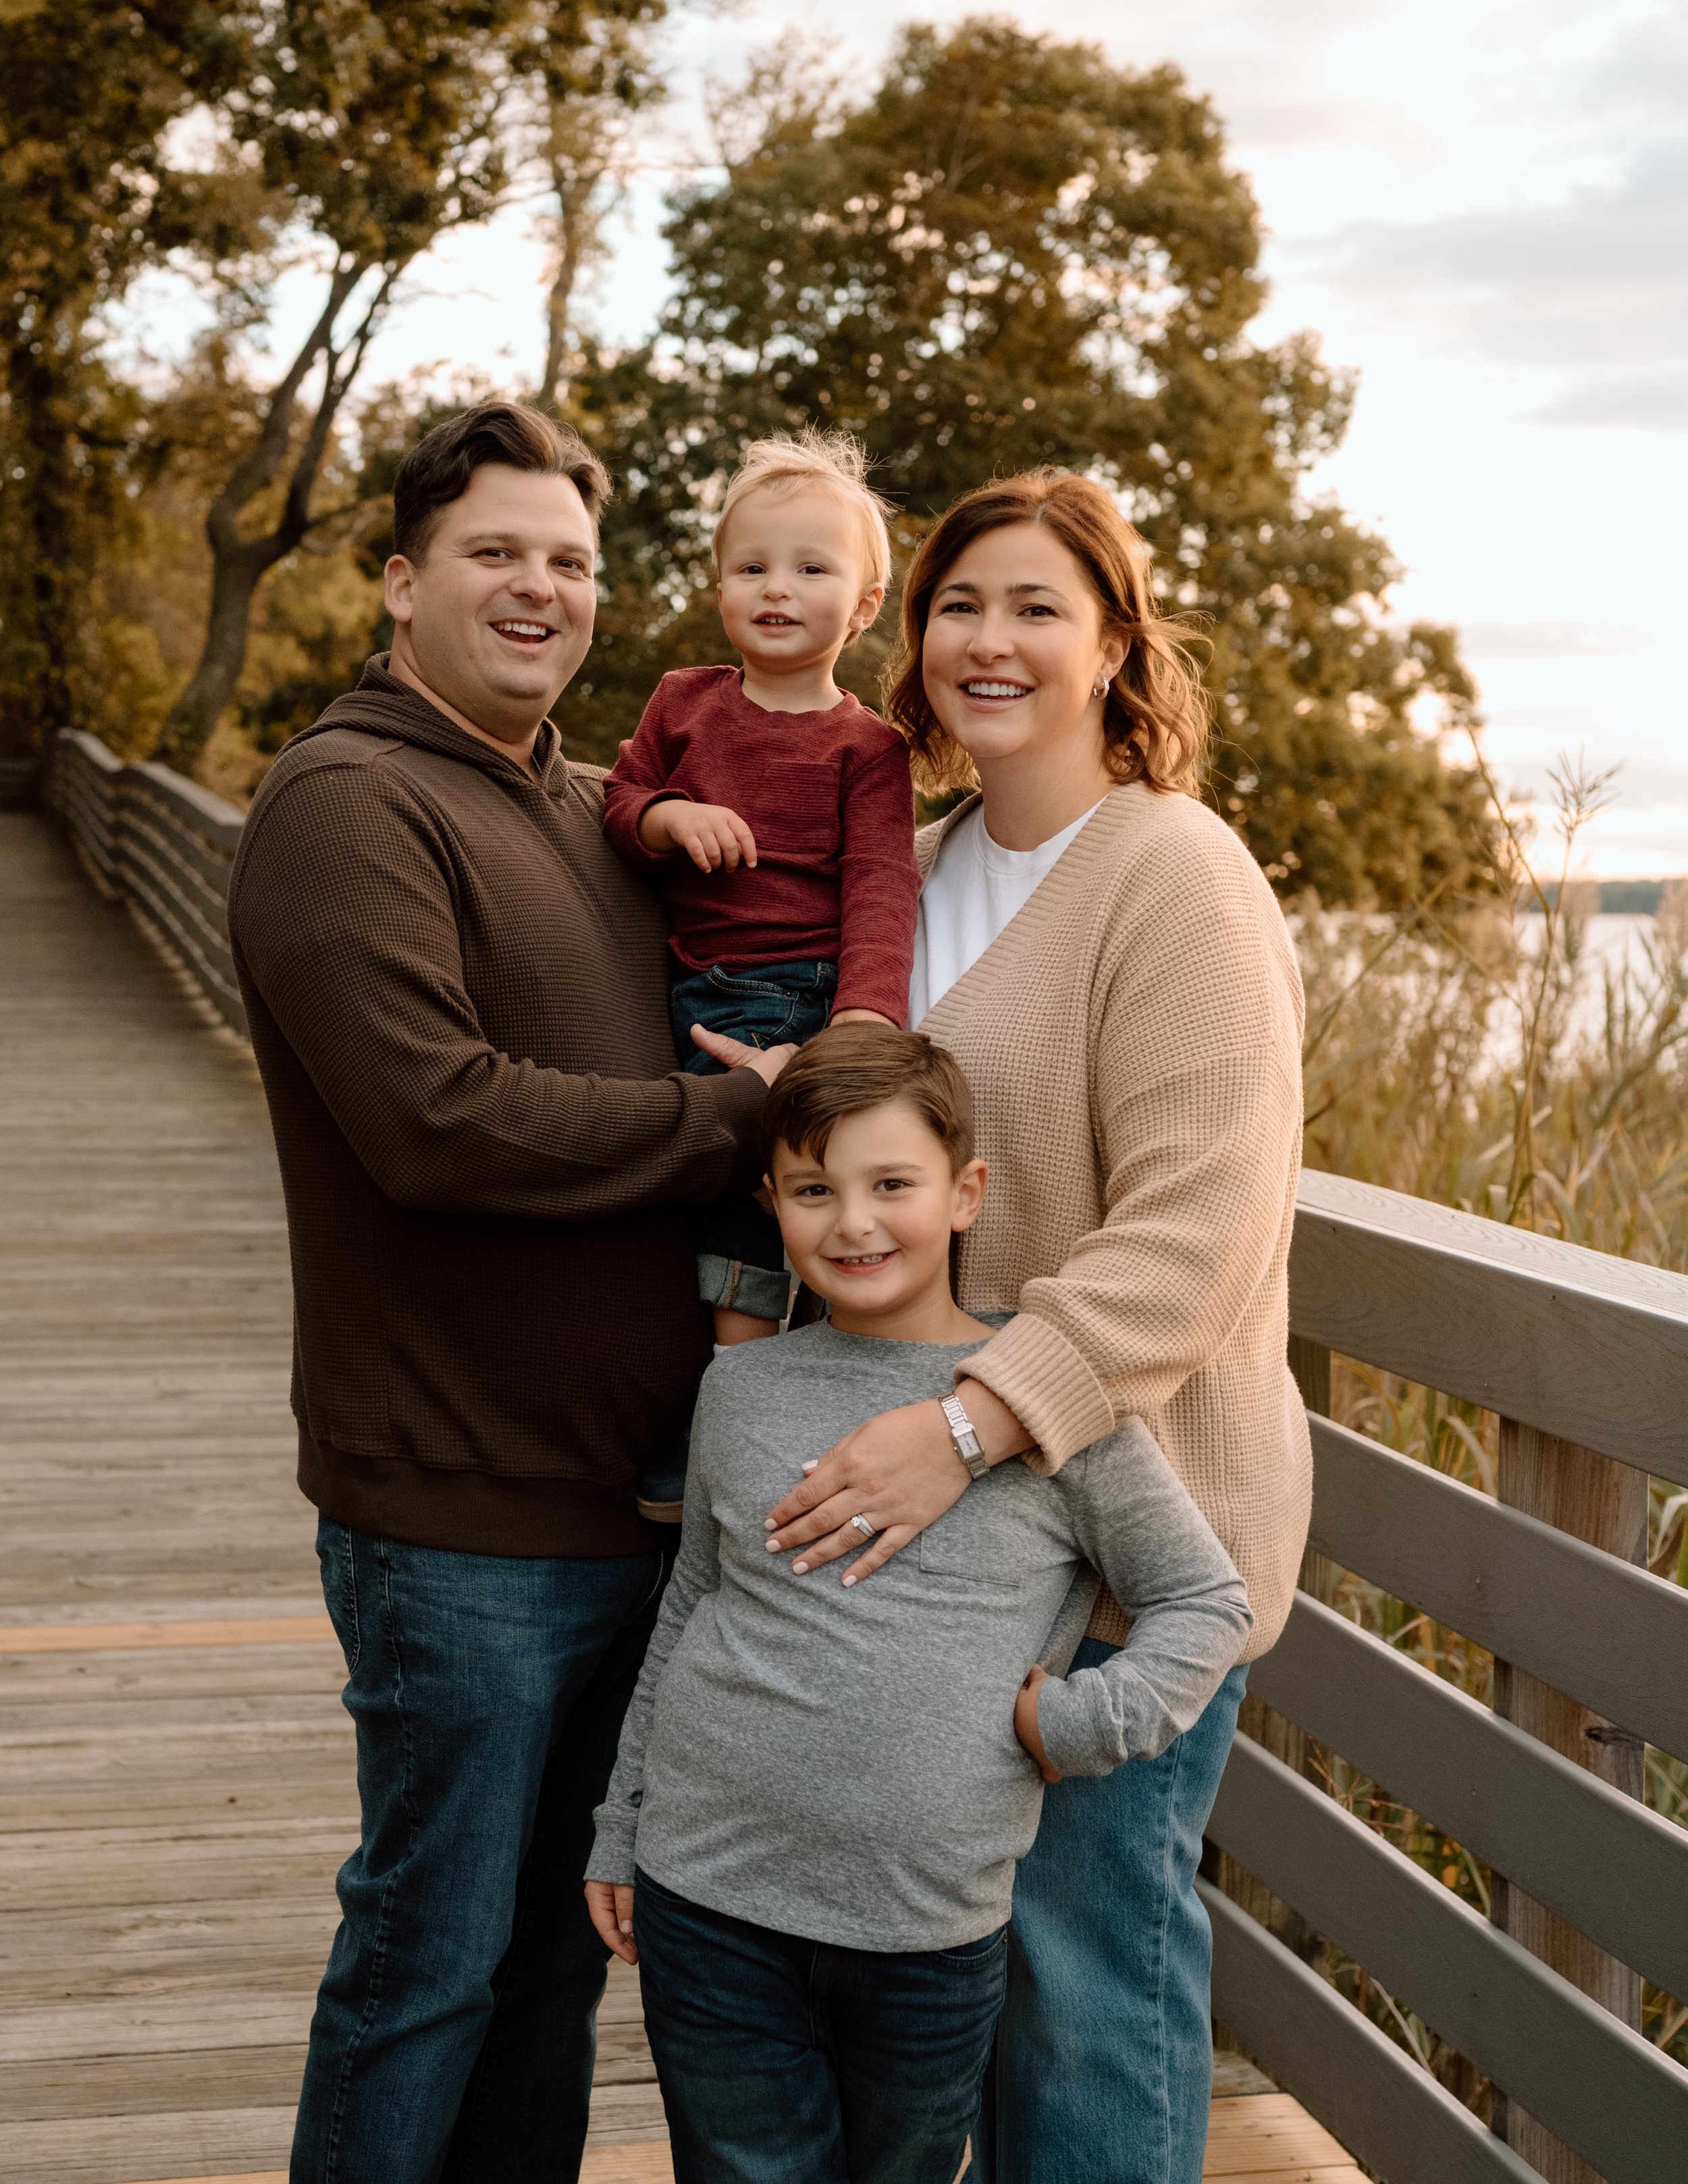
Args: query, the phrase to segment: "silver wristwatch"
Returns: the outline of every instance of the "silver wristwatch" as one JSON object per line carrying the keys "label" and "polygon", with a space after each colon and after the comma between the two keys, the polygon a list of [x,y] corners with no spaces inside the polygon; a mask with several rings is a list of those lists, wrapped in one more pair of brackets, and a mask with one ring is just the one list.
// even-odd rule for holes
{"label": "silver wristwatch", "polygon": [[941,1406],[949,1425],[953,1447],[974,1482],[983,1479],[991,1468],[971,1420],[957,1396],[941,1398]]}

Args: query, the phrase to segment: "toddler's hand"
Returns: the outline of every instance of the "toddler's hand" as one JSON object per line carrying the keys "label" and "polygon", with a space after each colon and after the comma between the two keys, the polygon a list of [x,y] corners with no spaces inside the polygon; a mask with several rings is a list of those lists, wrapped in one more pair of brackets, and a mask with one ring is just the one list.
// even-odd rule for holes
{"label": "toddler's hand", "polygon": [[749,826],[731,808],[670,798],[648,807],[639,822],[638,833],[644,847],[656,854],[671,850],[686,854],[702,872],[737,869],[741,861],[753,869],[758,861],[755,841]]}
{"label": "toddler's hand", "polygon": [[590,1921],[603,1941],[616,1957],[632,1966],[638,1961],[632,1930],[634,1889],[630,1886],[590,1880],[583,1884]]}
{"label": "toddler's hand", "polygon": [[1040,1665],[1033,1664],[1017,1695],[1014,1710],[1014,1728],[1017,1741],[1038,1766],[1045,1784],[1057,1783],[1062,1778],[1048,1759],[1038,1724],[1037,1693],[1041,1683],[1049,1680],[1048,1674]]}

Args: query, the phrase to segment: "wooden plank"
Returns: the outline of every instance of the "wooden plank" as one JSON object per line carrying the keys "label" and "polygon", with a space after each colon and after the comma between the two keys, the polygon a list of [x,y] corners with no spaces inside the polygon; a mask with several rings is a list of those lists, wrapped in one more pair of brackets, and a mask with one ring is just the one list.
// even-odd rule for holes
{"label": "wooden plank", "polygon": [[273,2174],[286,2163],[292,2138],[293,2109],[290,2103],[276,2107],[181,2111],[174,2114],[0,2125],[0,2173],[8,2184],[116,2184],[136,2176]]}
{"label": "wooden plank", "polygon": [[337,1643],[331,1623],[324,1616],[304,1618],[258,1618],[202,1622],[174,1622],[0,1627],[0,1654],[129,1650],[148,1648]]}
{"label": "wooden plank", "polygon": [[1688,2142],[1688,2073],[1492,1927],[1380,1836],[1251,1741],[1234,1744],[1207,1832],[1500,2086],[1596,2168],[1607,2184],[1658,2184]]}
{"label": "wooden plank", "polygon": [[1290,1267],[1291,1326],[1298,1335],[1684,1484],[1688,1484],[1688,1277],[1625,1261],[1347,1179],[1307,1171],[1301,1178]]}
{"label": "wooden plank", "polygon": [[1312,1419],[1315,1485],[1312,1537],[1319,1552],[1669,1752],[1688,1758],[1688,1680],[1675,1665],[1688,1658],[1688,1591],[1655,1577],[1328,1420]]}
{"label": "wooden plank", "polygon": [[1673,1825],[1327,1607],[1299,1595],[1279,1644],[1251,1669],[1251,1685],[1262,1698],[1540,1902],[1552,1907],[1674,1995],[1688,1992],[1688,1923],[1658,1916],[1661,1904],[1688,1903],[1688,1831]]}

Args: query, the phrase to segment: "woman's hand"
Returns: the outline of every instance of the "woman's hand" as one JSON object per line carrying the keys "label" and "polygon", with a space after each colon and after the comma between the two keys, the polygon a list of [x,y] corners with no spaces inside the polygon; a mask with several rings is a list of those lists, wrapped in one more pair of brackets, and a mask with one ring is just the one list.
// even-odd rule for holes
{"label": "woman's hand", "polygon": [[694,1044],[728,1069],[744,1067],[760,1076],[770,1086],[799,1050],[794,1043],[788,1043],[764,1050],[706,1028],[699,1023],[689,1028]]}
{"label": "woman's hand", "polygon": [[593,1926],[614,1955],[630,1965],[638,1965],[638,1951],[632,1937],[633,1889],[631,1886],[590,1880],[584,1884],[586,1902]]}
{"label": "woman's hand", "polygon": [[1036,1695],[1041,1684],[1048,1680],[1048,1672],[1034,1663],[1016,1696],[1013,1719],[1016,1739],[1035,1763],[1045,1784],[1057,1783],[1062,1777],[1049,1761],[1039,1726]]}
{"label": "woman's hand", "polygon": [[[806,1550],[793,1569],[799,1574],[852,1552],[858,1556],[842,1580],[848,1586],[871,1574],[951,1507],[971,1482],[939,1403],[933,1400],[883,1412],[848,1434],[821,1458],[805,1465],[805,1478],[769,1515],[769,1551]],[[1033,1446],[1015,1413],[979,1383],[968,1379],[961,1396],[989,1460],[994,1463]],[[860,1514],[877,1535],[863,1552],[863,1531],[850,1520]]]}

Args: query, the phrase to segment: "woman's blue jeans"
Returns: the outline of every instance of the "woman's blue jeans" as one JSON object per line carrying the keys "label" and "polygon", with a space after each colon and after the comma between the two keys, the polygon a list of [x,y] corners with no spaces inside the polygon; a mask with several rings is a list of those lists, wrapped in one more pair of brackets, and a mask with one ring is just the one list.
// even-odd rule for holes
{"label": "woman's blue jeans", "polygon": [[757,1925],[690,1902],[638,1873],[633,1912],[647,2030],[669,2119],[676,2184],[953,2184],[972,2129],[1002,1991],[1006,1950],[1002,1930],[955,1949],[887,1953],[821,1943]]}
{"label": "woman's blue jeans", "polygon": [[[1201,2184],[1212,2082],[1211,1928],[1195,1888],[1204,1831],[1232,1744],[1247,1670],[1234,1669],[1198,1721],[1157,1759],[1131,1761],[1105,1778],[1068,1778],[1046,1791],[1036,1842],[1017,1869],[1007,1985],[978,2148],[981,2184]],[[1115,1649],[1086,1639],[1072,1665],[1095,1666]]]}
{"label": "woman's blue jeans", "polygon": [[317,1536],[326,1599],[348,1665],[343,1700],[356,1724],[362,1840],[337,1876],[343,1917],[318,1996],[292,2154],[292,2184],[551,2184],[577,2174],[585,2134],[607,1953],[586,1917],[582,1880],[626,1708],[649,1641],[664,1573],[660,1553],[607,1558],[510,1558],[419,1548],[367,1536],[323,1520]]}

